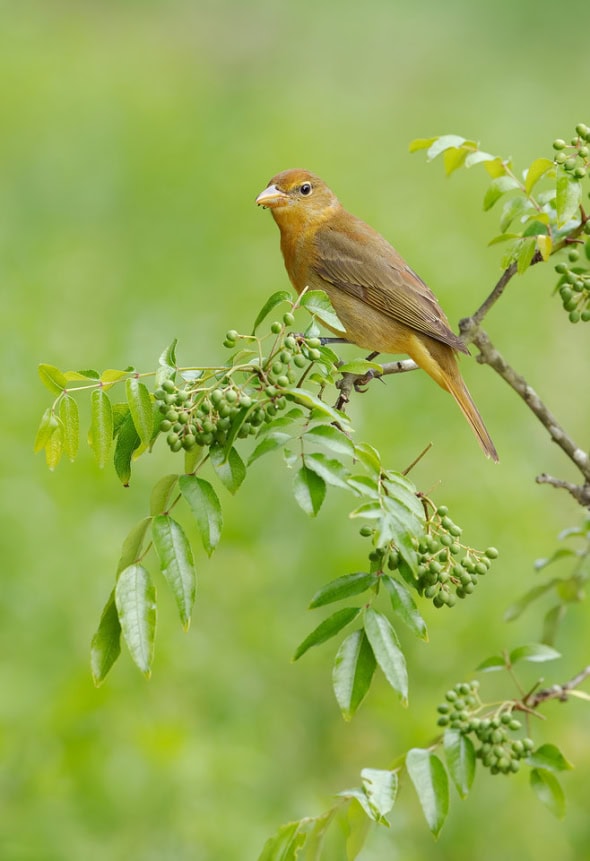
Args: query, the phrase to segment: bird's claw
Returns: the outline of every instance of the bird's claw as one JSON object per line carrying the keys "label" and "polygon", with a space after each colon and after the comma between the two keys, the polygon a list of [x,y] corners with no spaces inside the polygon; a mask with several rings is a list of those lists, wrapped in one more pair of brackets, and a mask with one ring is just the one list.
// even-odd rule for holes
{"label": "bird's claw", "polygon": [[363,375],[356,378],[353,384],[355,391],[359,393],[363,393],[367,391],[368,386],[373,379],[381,379],[380,373],[374,369],[370,369]]}

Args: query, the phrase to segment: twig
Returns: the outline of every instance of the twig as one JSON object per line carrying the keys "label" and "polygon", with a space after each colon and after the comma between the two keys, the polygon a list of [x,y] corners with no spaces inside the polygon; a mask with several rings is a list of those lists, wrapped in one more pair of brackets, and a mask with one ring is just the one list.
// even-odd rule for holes
{"label": "twig", "polygon": [[590,506],[590,484],[576,485],[568,481],[556,478],[545,473],[536,476],[536,483],[541,484],[548,484],[557,488],[561,488],[568,491],[581,506]]}
{"label": "twig", "polygon": [[529,709],[534,709],[544,702],[553,699],[557,699],[561,701],[567,701],[569,693],[580,685],[586,678],[590,677],[590,665],[587,666],[569,681],[562,685],[556,684],[549,688],[539,690],[535,693],[533,693],[524,698],[523,705]]}

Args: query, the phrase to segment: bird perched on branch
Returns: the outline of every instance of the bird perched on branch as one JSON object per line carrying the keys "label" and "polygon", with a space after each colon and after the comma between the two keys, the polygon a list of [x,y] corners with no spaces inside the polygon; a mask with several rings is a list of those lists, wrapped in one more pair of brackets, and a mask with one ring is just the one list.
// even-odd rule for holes
{"label": "bird perched on branch", "polygon": [[329,187],[317,176],[302,169],[291,169],[275,175],[256,199],[256,203],[271,210],[281,234],[281,247],[287,273],[298,294],[307,287],[326,291],[346,332],[346,340],[373,352],[408,355],[455,399],[473,430],[485,454],[497,462],[496,449],[462,378],[457,363],[456,352],[468,353],[463,341],[451,331],[446,317],[432,292],[389,243],[371,227],[345,210]]}

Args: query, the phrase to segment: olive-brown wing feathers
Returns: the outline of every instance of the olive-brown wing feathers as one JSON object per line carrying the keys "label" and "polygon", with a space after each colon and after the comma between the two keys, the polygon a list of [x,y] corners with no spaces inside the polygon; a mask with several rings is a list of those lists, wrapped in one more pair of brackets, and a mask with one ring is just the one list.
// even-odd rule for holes
{"label": "olive-brown wing feathers", "polygon": [[[318,276],[336,288],[360,299],[370,306],[396,321],[446,344],[461,352],[468,352],[461,339],[450,330],[447,321],[432,292],[383,237],[363,222],[354,218],[354,232],[339,230],[337,224],[324,224],[317,232],[315,238],[316,253],[311,267]],[[371,255],[365,253],[366,239],[370,240]]]}

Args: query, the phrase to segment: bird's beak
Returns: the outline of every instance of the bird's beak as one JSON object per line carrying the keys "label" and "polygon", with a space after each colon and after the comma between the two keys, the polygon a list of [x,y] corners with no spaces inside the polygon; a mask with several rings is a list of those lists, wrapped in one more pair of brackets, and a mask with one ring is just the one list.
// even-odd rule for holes
{"label": "bird's beak", "polygon": [[276,186],[271,184],[259,194],[256,199],[256,203],[261,206],[271,208],[280,205],[288,200],[288,196]]}

